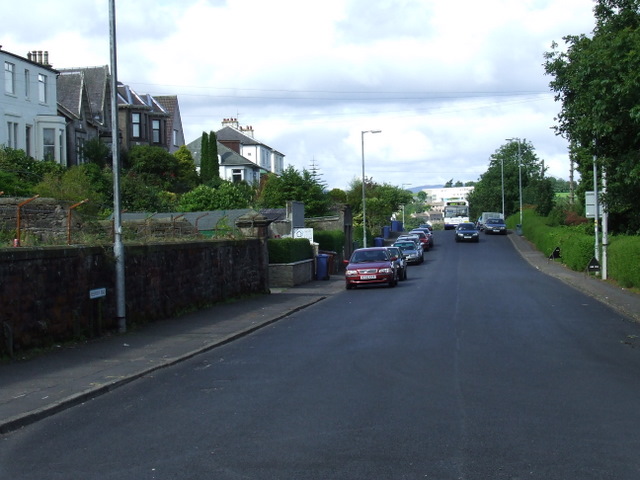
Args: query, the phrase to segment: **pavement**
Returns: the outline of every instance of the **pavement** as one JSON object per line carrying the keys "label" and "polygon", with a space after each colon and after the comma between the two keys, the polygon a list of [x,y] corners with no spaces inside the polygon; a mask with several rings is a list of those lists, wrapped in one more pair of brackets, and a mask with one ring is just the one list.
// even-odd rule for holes
{"label": "pavement", "polygon": [[[62,346],[29,359],[18,359],[0,366],[0,434],[8,433],[115,389],[147,374],[190,358],[262,328],[344,290],[343,275],[332,275],[329,280],[319,280],[289,288],[272,289],[271,293],[219,304],[207,309],[173,319],[161,321],[121,334],[114,334],[88,342]],[[590,274],[571,271],[557,261],[548,259],[523,237],[512,233],[509,237],[524,259],[543,273],[554,277],[608,305],[621,314],[640,323],[640,295],[601,280]]]}

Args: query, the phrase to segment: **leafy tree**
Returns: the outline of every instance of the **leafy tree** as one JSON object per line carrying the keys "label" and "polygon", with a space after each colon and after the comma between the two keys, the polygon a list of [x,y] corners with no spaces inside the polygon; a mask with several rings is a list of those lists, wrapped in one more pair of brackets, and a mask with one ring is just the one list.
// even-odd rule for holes
{"label": "leafy tree", "polygon": [[562,106],[557,118],[556,132],[569,140],[572,152],[587,151],[573,157],[583,182],[592,177],[589,172],[593,167],[593,157],[597,156],[597,164],[606,170],[608,181],[607,193],[604,198],[609,212],[610,227],[612,231],[634,233],[640,231],[640,218],[637,214],[636,200],[640,194],[640,87],[640,0],[598,0],[594,8],[596,25],[591,37],[584,35],[570,35],[563,38],[567,48],[561,50],[555,42],[552,46],[552,51],[545,54],[545,72],[553,77],[550,86]]}
{"label": "leafy tree", "polygon": [[194,159],[193,158],[192,154],[184,144],[172,155],[177,159],[178,165],[177,172],[177,176],[175,184],[175,191],[178,193],[183,193],[193,189],[199,184],[199,180]]}
{"label": "leafy tree", "polygon": [[[401,209],[401,205],[406,205],[412,203],[413,195],[409,191],[387,184],[377,184],[370,179],[366,179],[365,186],[366,212],[367,231],[374,232],[380,232],[383,226],[388,225],[393,214]],[[362,223],[362,182],[359,180],[353,180],[347,193],[347,200],[354,213],[354,221]]]}
{"label": "leafy tree", "polygon": [[287,201],[299,201],[304,203],[306,216],[310,217],[326,215],[329,211],[332,203],[329,195],[324,191],[323,187],[313,175],[305,169],[300,173],[292,166],[287,166],[280,176],[270,173],[262,180],[258,200],[258,205],[265,208],[284,208]]}
{"label": "leafy tree", "polygon": [[88,213],[96,214],[103,209],[105,199],[101,193],[95,189],[91,178],[86,169],[81,166],[73,166],[61,174],[53,173],[46,174],[42,182],[35,186],[34,191],[42,196],[65,201],[69,203],[74,203],[85,200],[89,202],[79,208]]}
{"label": "leafy tree", "polygon": [[468,197],[470,203],[471,217],[476,218],[484,211],[491,211],[498,212],[502,211],[502,186],[504,177],[504,193],[505,217],[519,211],[520,199],[520,176],[522,180],[522,198],[523,204],[536,205],[539,213],[545,215],[549,212],[553,205],[554,192],[550,181],[544,177],[542,163],[538,158],[530,142],[524,141],[518,146],[518,142],[510,142],[502,146],[491,156],[488,169],[481,177]]}
{"label": "leafy tree", "polygon": [[0,185],[0,191],[4,191],[6,195],[31,195],[33,192],[33,187],[41,181],[47,173],[61,174],[66,168],[53,161],[40,161],[28,156],[24,151],[4,146],[0,146],[0,170],[3,174],[4,181]]}
{"label": "leafy tree", "polygon": [[162,190],[174,191],[175,186],[179,173],[179,166],[178,159],[161,147],[151,146],[135,146],[130,150],[128,155],[130,165],[127,174],[150,186],[154,186],[158,187]]}
{"label": "leafy tree", "polygon": [[101,167],[105,167],[106,165],[111,164],[111,148],[98,138],[92,138],[84,143],[82,147],[82,154],[87,161],[88,162],[96,164]]}
{"label": "leafy tree", "polygon": [[328,195],[334,204],[343,204],[347,203],[347,195],[345,191],[341,189],[338,188],[334,188],[328,192]]}
{"label": "leafy tree", "polygon": [[184,194],[180,200],[179,209],[183,211],[197,211],[220,210],[237,209],[248,208],[250,204],[250,195],[247,194],[252,190],[246,183],[238,182],[221,181],[217,189],[207,185],[200,185],[193,190]]}
{"label": "leafy tree", "polygon": [[211,172],[208,164],[209,154],[209,135],[203,131],[201,139],[200,165],[200,178],[202,183],[205,183],[211,180]]}

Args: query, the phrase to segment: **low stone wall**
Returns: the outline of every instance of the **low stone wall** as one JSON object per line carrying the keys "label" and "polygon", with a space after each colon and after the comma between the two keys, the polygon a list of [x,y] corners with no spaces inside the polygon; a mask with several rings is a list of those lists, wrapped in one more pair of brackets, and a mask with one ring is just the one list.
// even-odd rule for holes
{"label": "low stone wall", "polygon": [[314,259],[308,259],[296,262],[288,263],[269,264],[269,281],[270,287],[290,287],[310,282],[314,279],[315,267],[315,263]]}
{"label": "low stone wall", "polygon": [[[68,246],[70,247],[14,248],[0,249],[0,356],[79,338],[94,337],[117,328],[115,280],[115,263],[112,248]],[[268,293],[269,282],[268,255],[265,242],[260,239],[222,240],[125,246],[125,286],[127,324],[137,324],[169,318],[227,299],[252,294]],[[90,299],[90,290],[106,289],[106,296]]]}

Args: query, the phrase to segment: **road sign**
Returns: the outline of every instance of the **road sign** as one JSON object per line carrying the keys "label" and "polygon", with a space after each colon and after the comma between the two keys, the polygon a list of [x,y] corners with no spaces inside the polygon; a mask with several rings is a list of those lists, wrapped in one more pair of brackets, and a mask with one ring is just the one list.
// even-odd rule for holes
{"label": "road sign", "polygon": [[[585,194],[585,209],[587,218],[595,218],[596,202],[596,196],[594,191],[586,191]],[[602,218],[602,206],[600,205],[598,209],[598,218]]]}

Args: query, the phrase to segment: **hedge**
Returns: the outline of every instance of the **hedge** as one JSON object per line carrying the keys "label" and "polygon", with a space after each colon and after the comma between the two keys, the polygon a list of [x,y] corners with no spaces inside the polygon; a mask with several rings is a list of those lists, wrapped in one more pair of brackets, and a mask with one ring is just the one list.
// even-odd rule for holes
{"label": "hedge", "polygon": [[309,240],[302,238],[299,239],[287,238],[281,239],[269,239],[267,243],[269,258],[269,263],[290,263],[313,258],[314,254],[313,249]]}
{"label": "hedge", "polygon": [[345,239],[345,235],[343,231],[339,230],[334,230],[328,231],[314,231],[314,240],[319,246],[319,250],[341,253],[343,251]]}
{"label": "hedge", "polygon": [[[536,215],[533,210],[525,209],[523,213],[522,234],[535,245],[537,249],[547,256],[551,256],[556,247],[560,247],[561,255],[561,262],[569,268],[576,271],[586,271],[588,264],[595,255],[595,240],[593,234],[588,233],[589,225],[550,227],[547,223],[547,218]],[[613,280],[623,287],[628,288],[640,288],[640,271],[636,260],[640,258],[640,237],[636,236],[610,235],[608,240],[607,259],[607,278]],[[506,224],[513,230],[519,220],[519,213],[508,218]]]}

